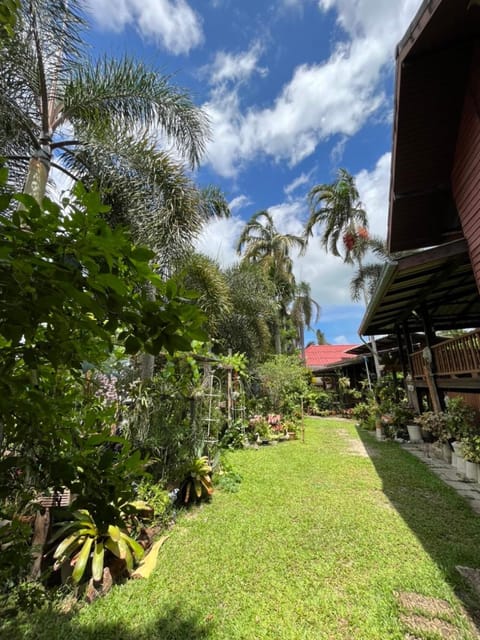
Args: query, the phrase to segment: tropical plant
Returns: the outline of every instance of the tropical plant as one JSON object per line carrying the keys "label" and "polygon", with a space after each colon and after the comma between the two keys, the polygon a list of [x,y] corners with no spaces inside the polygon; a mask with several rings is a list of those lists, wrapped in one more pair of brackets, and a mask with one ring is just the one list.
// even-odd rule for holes
{"label": "tropical plant", "polygon": [[[305,228],[305,238],[312,236],[314,227],[321,226],[323,230],[321,241],[325,249],[338,257],[342,257],[341,250],[345,251],[343,257],[346,262],[351,261],[352,233],[356,233],[356,228],[360,227],[364,229],[368,228],[368,221],[367,214],[359,198],[359,194],[353,177],[344,169],[338,169],[337,178],[332,184],[321,184],[312,188],[308,197],[310,209],[310,215]],[[341,240],[341,248],[338,247]]]}
{"label": "tropical plant", "polygon": [[[342,257],[345,263],[357,264],[359,271],[354,279],[357,283],[352,285],[352,293],[356,293],[356,286],[363,287],[366,305],[368,301],[366,287],[369,279],[363,269],[363,259],[369,245],[368,216],[360,200],[359,193],[352,175],[342,168],[337,172],[337,178],[332,184],[321,184],[312,188],[309,194],[310,215],[305,228],[305,240],[313,235],[313,227],[320,226],[323,230],[321,237],[321,242],[325,249],[338,257]],[[381,370],[375,341],[372,337],[371,348],[376,370],[377,379],[381,379]],[[371,275],[370,266],[367,272]]]}
{"label": "tropical plant", "polygon": [[254,363],[264,360],[272,351],[272,328],[276,320],[278,307],[276,300],[275,286],[260,266],[242,263],[225,270],[225,276],[229,287],[231,304],[230,312],[220,317],[216,331],[212,348],[215,353],[227,354],[230,348],[234,353],[244,353],[250,363]]}
{"label": "tropical plant", "polygon": [[[390,258],[385,241],[377,237],[369,236],[365,239],[361,239],[356,245],[356,252],[357,270],[352,279],[350,284],[350,288],[352,300],[358,302],[362,296],[367,300],[371,299],[378,283],[385,263]],[[363,258],[367,252],[371,252],[376,256],[381,259],[381,262],[371,262],[364,265]]]}
{"label": "tropical plant", "polygon": [[72,513],[73,520],[59,523],[60,528],[51,539],[51,543],[61,539],[53,554],[55,561],[54,570],[58,570],[68,559],[73,567],[72,580],[77,585],[82,579],[91,558],[91,575],[94,581],[98,582],[102,581],[105,563],[105,555],[107,550],[116,557],[125,561],[126,570],[130,573],[134,570],[134,561],[138,562],[143,558],[144,548],[137,542],[122,528],[114,524],[110,524],[102,526],[97,525],[89,510],[81,509]]}
{"label": "tropical plant", "polygon": [[[160,130],[193,166],[197,164],[204,148],[208,127],[205,115],[193,105],[188,95],[172,86],[168,78],[126,58],[119,61],[105,58],[92,61],[85,55],[82,37],[86,24],[82,16],[80,3],[75,0],[66,3],[60,0],[22,0],[16,27],[12,37],[3,41],[0,56],[2,75],[0,82],[0,111],[1,115],[0,150],[10,160],[17,186],[25,182],[25,190],[39,201],[43,198],[51,166],[71,174],[65,165],[79,162],[97,148],[115,149],[123,138],[125,150],[132,138],[131,131]],[[120,164],[124,154],[114,158]]]}
{"label": "tropical plant", "polygon": [[289,313],[290,318],[294,325],[297,333],[296,347],[301,350],[303,359],[305,360],[305,328],[311,329],[311,325],[317,322],[320,315],[320,306],[311,296],[311,286],[306,282],[303,281],[295,285],[294,298]]}
{"label": "tropical plant", "polygon": [[202,456],[194,460],[185,467],[184,472],[184,477],[180,485],[178,496],[178,501],[182,504],[189,504],[195,501],[199,501],[202,499],[209,499],[213,492],[213,488],[211,476],[212,469],[207,456]]}
{"label": "tropical plant", "polygon": [[281,414],[290,417],[301,407],[302,398],[309,393],[310,372],[305,368],[298,355],[277,354],[258,366],[257,371],[261,386],[261,392],[267,403],[267,411]]}
{"label": "tropical plant", "polygon": [[421,427],[421,430],[431,434],[432,440],[438,440],[443,443],[446,443],[454,437],[449,427],[446,414],[445,412],[426,411],[415,417],[414,421]]}
{"label": "tropical plant", "polygon": [[305,247],[305,239],[292,234],[281,234],[276,227],[271,214],[267,211],[258,211],[246,224],[239,239],[237,246],[237,251],[240,256],[243,252],[242,261],[252,264],[260,265],[274,285],[275,289],[275,300],[277,304],[277,315],[274,328],[275,349],[278,354],[282,351],[281,338],[281,330],[288,315],[288,307],[293,298],[295,291],[295,278],[293,274],[293,264],[290,254],[290,249],[296,248],[302,252]]}

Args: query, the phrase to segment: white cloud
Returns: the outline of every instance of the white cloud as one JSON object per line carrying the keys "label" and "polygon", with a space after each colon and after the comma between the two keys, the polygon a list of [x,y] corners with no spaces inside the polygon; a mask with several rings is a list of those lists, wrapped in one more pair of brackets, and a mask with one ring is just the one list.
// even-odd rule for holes
{"label": "white cloud", "polygon": [[232,214],[248,206],[253,203],[252,202],[247,195],[242,194],[242,195],[235,197],[228,205]]}
{"label": "white cloud", "polygon": [[234,263],[239,260],[236,250],[237,243],[244,226],[246,222],[235,216],[228,219],[216,219],[206,225],[195,244],[196,250],[218,261],[221,266],[225,268],[230,266]]}
{"label": "white cloud", "polygon": [[312,175],[303,173],[299,176],[286,186],[285,185],[284,190],[285,194],[289,195],[300,187],[304,185],[309,183],[311,176]]}
{"label": "white cloud", "polygon": [[89,10],[93,17],[102,28],[120,32],[128,25],[133,25],[143,37],[154,42],[174,54],[188,53],[192,49],[201,44],[203,40],[203,33],[200,17],[190,6],[186,0],[91,0]]}
{"label": "white cloud", "polygon": [[222,84],[228,81],[238,82],[246,80],[255,72],[264,77],[268,72],[267,68],[258,66],[258,62],[262,52],[262,47],[259,43],[255,43],[246,51],[236,54],[221,51],[216,54],[213,63],[204,67],[202,71],[209,75],[209,82],[214,85]]}
{"label": "white cloud", "polygon": [[418,0],[404,0],[394,3],[371,0],[321,0],[320,8],[336,8],[338,22],[349,37],[343,42],[337,43],[328,59],[316,64],[298,66],[271,105],[265,108],[252,107],[244,110],[237,85],[227,89],[224,85],[214,87],[209,100],[204,106],[211,117],[214,137],[209,147],[209,161],[218,173],[225,176],[233,176],[248,162],[261,155],[271,156],[275,161],[287,161],[291,167],[312,154],[319,143],[337,135],[346,140],[358,132],[381,107],[387,108],[382,86],[383,73],[386,66],[393,68],[395,45],[403,34],[418,5]]}

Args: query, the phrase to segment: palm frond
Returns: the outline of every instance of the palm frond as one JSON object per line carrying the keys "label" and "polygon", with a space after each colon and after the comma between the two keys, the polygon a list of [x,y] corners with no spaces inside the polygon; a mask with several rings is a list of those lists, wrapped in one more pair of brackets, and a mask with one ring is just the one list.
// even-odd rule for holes
{"label": "palm frond", "polygon": [[205,145],[209,135],[209,126],[206,114],[194,105],[187,93],[172,85],[168,76],[162,76],[147,67],[142,63],[126,58],[119,60],[104,58],[95,63],[84,62],[76,67],[65,90],[63,110],[61,118],[89,128],[98,133],[115,121],[131,127],[146,126],[160,128],[170,143],[174,145],[193,167],[197,165],[205,149]]}

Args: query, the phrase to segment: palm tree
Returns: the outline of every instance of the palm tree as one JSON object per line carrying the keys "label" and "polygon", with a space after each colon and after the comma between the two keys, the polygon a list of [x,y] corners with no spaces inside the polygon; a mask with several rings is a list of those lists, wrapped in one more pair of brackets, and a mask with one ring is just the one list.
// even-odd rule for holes
{"label": "palm tree", "polygon": [[316,340],[317,340],[316,344],[319,345],[327,345],[328,343],[326,339],[325,335],[323,331],[317,328],[316,333]]}
{"label": "palm tree", "polygon": [[[331,184],[321,184],[312,188],[308,197],[311,212],[305,228],[305,239],[313,235],[313,228],[318,225],[322,227],[321,242],[328,253],[329,249],[333,255],[343,258],[344,262],[357,265],[361,273],[363,269],[363,259],[367,250],[369,238],[367,214],[360,200],[353,176],[344,169],[340,168],[337,174],[337,179]],[[371,338],[371,348],[376,370],[377,378],[381,378],[381,370],[375,340]],[[367,289],[363,287],[363,292],[366,306],[368,303]],[[341,239],[341,248],[338,247]]]}
{"label": "palm tree", "polygon": [[261,265],[275,286],[278,311],[275,329],[275,347],[276,353],[281,353],[281,329],[288,314],[288,306],[292,299],[295,291],[295,278],[293,272],[293,262],[289,253],[291,248],[296,248],[303,252],[305,245],[305,239],[292,234],[282,234],[277,230],[272,217],[268,211],[263,210],[254,214],[244,228],[237,245],[237,251],[239,255],[243,254],[242,260],[247,263]]}
{"label": "palm tree", "polygon": [[[126,58],[117,61],[106,58],[93,62],[85,54],[81,37],[86,25],[80,13],[78,0],[22,0],[16,28],[12,38],[3,40],[0,50],[1,75],[0,80],[0,153],[9,160],[12,177],[16,185],[39,200],[43,198],[51,168],[55,167],[72,175],[66,167],[99,148],[103,148],[116,166],[120,165],[135,134],[145,137],[145,132],[159,131],[191,166],[196,166],[204,149],[209,130],[205,114],[192,103],[188,95],[174,87],[168,78]],[[117,156],[114,149],[122,150]]]}
{"label": "palm tree", "polygon": [[[311,212],[305,228],[305,239],[314,234],[312,229],[316,226],[324,227],[321,239],[322,243],[326,250],[338,257],[342,257],[339,248],[340,237],[342,236],[342,249],[349,243],[349,233],[355,232],[358,227],[367,229],[368,225],[367,215],[359,198],[359,194],[353,178],[346,170],[342,168],[338,170],[337,179],[331,184],[321,184],[313,187],[309,193],[308,199]],[[348,250],[344,257],[346,262],[350,262]]]}
{"label": "palm tree", "polygon": [[272,337],[271,327],[275,325],[275,321],[278,315],[278,306],[276,300],[276,288],[262,267],[258,265],[242,262],[231,267],[225,271],[225,277],[229,287],[232,306],[230,312],[221,316],[215,334],[215,342],[213,348],[214,352],[227,353],[230,348],[234,352],[245,353],[250,364],[261,362],[271,353]]}
{"label": "palm tree", "polygon": [[363,296],[370,300],[374,292],[379,281],[384,264],[390,258],[385,241],[380,238],[371,236],[365,242],[364,253],[369,250],[383,261],[364,264],[361,258],[358,261],[358,268],[351,281],[350,288],[352,300],[358,302]]}
{"label": "palm tree", "polygon": [[320,313],[320,306],[311,296],[311,286],[307,283],[303,281],[295,286],[295,294],[290,313],[290,317],[297,331],[297,346],[301,349],[303,361],[305,361],[305,327],[311,329],[311,325],[318,321]]}

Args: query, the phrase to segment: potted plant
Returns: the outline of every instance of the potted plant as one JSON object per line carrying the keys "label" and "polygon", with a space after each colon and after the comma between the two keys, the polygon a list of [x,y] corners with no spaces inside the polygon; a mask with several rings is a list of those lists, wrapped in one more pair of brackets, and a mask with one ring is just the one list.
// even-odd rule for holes
{"label": "potted plant", "polygon": [[478,431],[475,422],[475,411],[460,397],[450,399],[445,413],[446,430],[452,442],[452,446],[456,455],[456,463],[457,473],[461,478],[465,478],[466,474],[465,445],[471,437],[477,435]]}
{"label": "potted plant", "polygon": [[449,442],[451,435],[447,427],[446,414],[442,412],[426,411],[415,418],[415,422],[420,429],[421,438],[429,447],[430,451],[432,443],[438,442],[441,451],[438,455],[448,462],[451,462],[451,449]]}
{"label": "potted plant", "polygon": [[463,448],[463,456],[465,460],[465,476],[468,481],[475,482],[480,482],[480,435],[465,436],[462,442]]}

